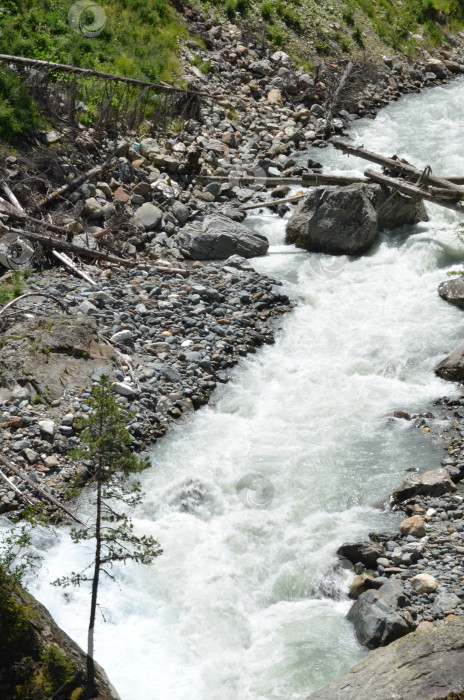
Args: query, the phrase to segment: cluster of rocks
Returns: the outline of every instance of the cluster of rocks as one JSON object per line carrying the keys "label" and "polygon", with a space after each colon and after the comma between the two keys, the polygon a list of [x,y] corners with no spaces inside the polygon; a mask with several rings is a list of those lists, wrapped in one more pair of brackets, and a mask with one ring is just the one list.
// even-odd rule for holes
{"label": "cluster of rocks", "polygon": [[[184,425],[198,408],[207,402],[216,384],[228,382],[228,371],[242,358],[264,343],[272,343],[276,317],[292,308],[292,304],[271,279],[256,273],[246,260],[237,256],[229,258],[226,263],[194,264],[187,277],[182,274],[162,274],[145,270],[91,270],[94,277],[100,276],[95,286],[61,273],[33,275],[31,289],[55,295],[69,305],[69,316],[57,314],[52,302],[45,300],[40,310],[46,315],[16,323],[2,338],[0,405],[1,453],[24,470],[34,480],[46,484],[53,496],[63,494],[76,474],[85,479],[86,463],[75,465],[68,456],[69,450],[79,445],[79,418],[89,410],[86,401],[93,385],[104,372],[110,377],[117,401],[127,414],[127,424],[136,450],[141,451],[161,437],[171,427]],[[7,511],[19,507],[18,495],[11,487],[0,485],[0,511]],[[33,496],[33,490],[27,489],[26,495]]]}

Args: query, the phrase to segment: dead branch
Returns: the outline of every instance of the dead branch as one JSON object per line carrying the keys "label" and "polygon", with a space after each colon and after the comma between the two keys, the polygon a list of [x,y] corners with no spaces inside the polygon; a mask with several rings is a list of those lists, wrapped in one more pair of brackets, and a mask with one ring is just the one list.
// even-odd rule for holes
{"label": "dead branch", "polygon": [[[354,146],[342,140],[332,140],[331,142],[334,148],[348,154],[364,159],[382,166],[387,170],[391,172],[414,177],[416,179],[422,175],[422,171],[409,164],[393,158],[388,158],[360,147]],[[437,186],[456,191],[464,196],[464,187],[460,187],[447,179],[428,174],[426,177],[426,182]]]}
{"label": "dead branch", "polygon": [[22,472],[19,468],[12,464],[11,461],[0,455],[0,462],[2,463],[19,478],[27,484],[44,498],[63,511],[76,522],[88,529],[87,524],[81,520],[57,499],[43,489]]}
{"label": "dead branch", "polygon": [[70,258],[63,253],[59,253],[52,249],[52,255],[73,272],[93,286],[96,286],[96,282],[88,275],[84,272],[78,269],[76,265],[70,260]]}
{"label": "dead branch", "polygon": [[59,197],[72,192],[80,185],[87,180],[99,175],[104,172],[112,168],[117,162],[115,157],[113,156],[106,160],[103,164],[95,167],[83,174],[73,179],[53,192],[48,196],[40,201],[38,207],[46,206],[53,202]]}
{"label": "dead branch", "polygon": [[31,293],[28,293],[15,298],[4,306],[0,311],[0,316],[8,309],[20,301],[26,298],[39,296],[42,297],[49,298],[60,306],[68,313],[69,311],[68,305],[56,296],[47,293],[39,292],[35,292]]}
{"label": "dead branch", "polygon": [[0,469],[0,478],[18,495],[25,501],[28,505],[33,506],[33,502],[24,494],[18,488]]}

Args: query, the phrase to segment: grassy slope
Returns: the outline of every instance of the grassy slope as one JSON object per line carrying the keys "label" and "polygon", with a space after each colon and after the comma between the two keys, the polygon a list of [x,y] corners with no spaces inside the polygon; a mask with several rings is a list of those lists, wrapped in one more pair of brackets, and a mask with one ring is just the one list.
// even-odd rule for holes
{"label": "grassy slope", "polygon": [[244,24],[276,45],[291,51],[297,57],[304,58],[316,56],[336,56],[360,53],[365,50],[372,53],[379,53],[389,48],[412,56],[418,46],[431,47],[446,41],[447,32],[464,27],[464,3],[460,0],[228,0],[224,3],[220,0],[194,0],[198,6],[208,9],[208,14],[221,22],[225,17]]}
{"label": "grassy slope", "polygon": [[[175,81],[178,72],[177,47],[188,35],[188,27],[182,16],[173,9],[173,2],[191,4],[204,16],[222,22],[229,19],[287,51],[309,69],[316,57],[335,57],[366,52],[371,55],[378,55],[392,49],[413,56],[418,46],[430,47],[445,40],[447,31],[464,26],[464,0],[111,0],[100,0],[107,19],[103,31],[92,38],[82,36],[71,28],[67,16],[73,0],[3,0],[0,10],[0,52],[98,69],[125,76],[144,77],[153,81]],[[19,80],[0,66],[0,139],[19,144],[24,132],[38,122],[34,110]],[[87,116],[91,124],[92,110]]]}

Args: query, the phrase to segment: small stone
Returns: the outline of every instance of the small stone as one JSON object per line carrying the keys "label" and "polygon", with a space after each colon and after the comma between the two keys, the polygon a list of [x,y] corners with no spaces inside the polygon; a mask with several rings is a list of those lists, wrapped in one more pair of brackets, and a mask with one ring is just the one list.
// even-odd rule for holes
{"label": "small stone", "polygon": [[53,455],[49,455],[51,456],[47,456],[44,460],[44,463],[47,468],[52,469],[57,468],[59,465],[59,461],[57,457]]}
{"label": "small stone", "polygon": [[426,621],[421,621],[417,627],[416,628],[416,632],[423,632],[434,628],[434,626],[432,622]]}
{"label": "small stone", "polygon": [[438,588],[438,581],[432,575],[424,573],[426,574],[419,574],[413,577],[410,582],[413,590],[416,594],[430,593],[434,591]]}
{"label": "small stone", "polygon": [[89,301],[85,300],[79,305],[78,309],[80,312],[86,315],[91,315],[89,314],[97,313],[98,311],[97,307]]}
{"label": "small stone", "polygon": [[51,437],[53,437],[55,433],[56,427],[54,422],[50,420],[43,420],[38,422],[38,424],[39,428],[42,433]]}
{"label": "small stone", "polygon": [[27,460],[30,464],[32,464],[37,461],[38,457],[38,453],[33,450],[29,448],[24,449],[24,454]]}
{"label": "small stone", "polygon": [[98,219],[102,217],[104,212],[102,206],[98,202],[95,197],[91,197],[86,199],[84,209],[83,211],[84,215],[92,219]]}
{"label": "small stone", "polygon": [[400,530],[403,536],[411,535],[418,538],[421,538],[425,536],[425,526],[423,518],[419,515],[415,515],[411,517],[404,520],[400,523]]}
{"label": "small stone", "polygon": [[373,576],[368,575],[363,573],[354,577],[354,578],[350,585],[349,594],[350,598],[356,599],[365,591],[372,587]]}
{"label": "small stone", "polygon": [[113,391],[118,394],[126,397],[133,396],[136,392],[136,390],[127,384],[123,382],[113,382],[112,387]]}
{"label": "small stone", "polygon": [[146,231],[150,231],[156,229],[161,221],[162,217],[162,212],[159,208],[152,204],[148,202],[146,202],[136,211],[135,216],[140,222],[144,227]]}
{"label": "small stone", "polygon": [[129,330],[123,330],[114,334],[111,338],[111,342],[116,343],[124,343],[131,342],[133,339],[133,333]]}

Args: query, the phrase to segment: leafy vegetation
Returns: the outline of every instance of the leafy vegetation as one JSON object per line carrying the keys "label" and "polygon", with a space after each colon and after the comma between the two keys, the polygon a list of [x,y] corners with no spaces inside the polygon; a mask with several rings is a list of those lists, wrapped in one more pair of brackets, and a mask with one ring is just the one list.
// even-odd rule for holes
{"label": "leafy vegetation", "polygon": [[23,269],[25,270],[13,272],[9,278],[4,282],[0,284],[0,306],[4,305],[13,299],[18,297],[23,293],[25,282],[32,272],[27,268]]}
{"label": "leafy vegetation", "polygon": [[0,137],[14,146],[24,134],[33,127],[37,127],[41,125],[41,120],[36,107],[30,98],[26,87],[16,74],[6,68],[0,68]]}
{"label": "leafy vegetation", "polygon": [[68,19],[70,4],[67,0],[6,0],[0,9],[0,32],[3,46],[7,47],[10,54],[29,57],[106,71],[125,76],[144,77],[152,81],[169,80],[177,69],[176,40],[186,32],[179,18],[167,0],[117,0],[100,3],[106,15],[103,31],[95,36],[82,36],[71,28]]}

